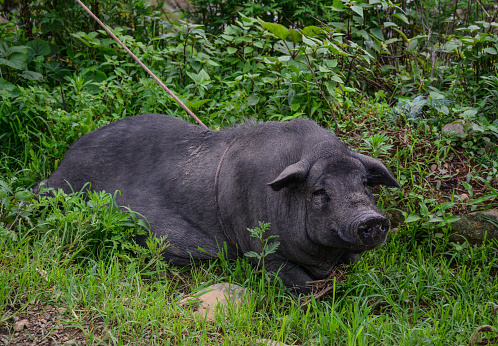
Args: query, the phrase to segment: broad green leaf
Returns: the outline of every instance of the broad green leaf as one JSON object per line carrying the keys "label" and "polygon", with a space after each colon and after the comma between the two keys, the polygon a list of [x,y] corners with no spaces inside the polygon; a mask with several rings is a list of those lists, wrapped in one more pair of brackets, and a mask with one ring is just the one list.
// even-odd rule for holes
{"label": "broad green leaf", "polygon": [[402,41],[398,38],[393,38],[391,39],[390,39],[386,41],[385,42],[386,46],[387,45],[400,41]]}
{"label": "broad green leaf", "polygon": [[326,65],[330,68],[335,68],[337,66],[338,62],[338,60],[336,59],[331,59],[333,60],[328,59],[326,60],[325,61]]}
{"label": "broad green leaf", "polygon": [[467,117],[471,117],[475,116],[478,112],[478,109],[472,108],[467,110],[462,113],[462,116]]}
{"label": "broad green leaf", "polygon": [[445,217],[445,221],[449,223],[452,223],[460,220],[461,218],[457,216],[448,216],[450,217]]}
{"label": "broad green leaf", "polygon": [[324,30],[326,29],[316,26],[307,26],[302,29],[300,29],[300,33],[303,35],[310,37],[314,37],[326,31]]}
{"label": "broad green leaf", "polygon": [[230,55],[235,53],[236,51],[237,53],[237,48],[232,47],[228,47],[227,50],[228,54],[230,54]]}
{"label": "broad green leaf", "polygon": [[341,84],[344,84],[343,80],[337,75],[334,75],[330,77],[331,79],[332,80],[337,82]]}
{"label": "broad green leaf", "polygon": [[85,82],[89,82],[86,87],[89,93],[93,95],[95,95],[101,92],[100,84],[107,79],[107,77],[105,73],[101,71],[100,71],[93,68],[83,72],[83,77],[85,81]]}
{"label": "broad green leaf", "polygon": [[206,60],[207,64],[208,64],[212,66],[219,67],[220,65],[216,62],[210,59],[208,59]]}
{"label": "broad green leaf", "polygon": [[447,106],[443,105],[439,108],[439,110],[440,112],[446,115],[450,114],[449,113],[449,110]]}
{"label": "broad green leaf", "polygon": [[259,97],[255,96],[249,96],[247,99],[247,103],[249,106],[253,106],[257,104],[259,101]]}
{"label": "broad green leaf", "polygon": [[254,50],[254,48],[250,46],[246,46],[245,48],[244,46],[244,54],[249,54],[253,52]]}
{"label": "broad green leaf", "polygon": [[458,48],[462,46],[462,44],[461,42],[456,40],[453,40],[447,43],[443,46],[443,51],[448,53],[453,51]]}
{"label": "broad green leaf", "polygon": [[30,47],[34,55],[40,55],[45,57],[49,55],[51,51],[50,45],[44,40],[39,38],[34,40],[27,42],[26,46]]}
{"label": "broad green leaf", "polygon": [[371,34],[376,38],[382,41],[386,41],[385,40],[382,30],[379,28],[371,28],[370,31]]}
{"label": "broad green leaf", "polygon": [[19,75],[22,77],[28,80],[39,80],[43,78],[43,75],[37,72],[25,70]]}
{"label": "broad green leaf", "polygon": [[203,99],[192,102],[189,100],[188,99],[188,104],[190,109],[195,112],[196,111],[202,106],[206,103],[212,101],[209,99]]}
{"label": "broad green leaf", "polygon": [[27,202],[29,202],[30,198],[33,197],[33,193],[30,192],[25,190],[23,190],[15,192],[15,197],[16,201]]}
{"label": "broad green leaf", "polygon": [[302,34],[295,30],[291,28],[288,32],[289,32],[289,36],[288,37],[295,43],[301,42],[302,40]]}
{"label": "broad green leaf", "polygon": [[334,0],[333,3],[333,7],[338,8],[336,9],[341,10],[345,8],[345,7],[342,1],[340,0]]}
{"label": "broad green leaf", "polygon": [[353,5],[355,6],[351,6],[351,10],[352,10],[356,13],[361,17],[363,18],[363,8],[359,6]]}
{"label": "broad green leaf", "polygon": [[407,49],[408,52],[412,52],[417,48],[418,44],[418,40],[414,39],[416,40],[411,39],[413,40],[410,40],[408,44]]}
{"label": "broad green leaf", "polygon": [[495,55],[497,54],[497,50],[494,48],[485,48],[483,51],[483,52]]}
{"label": "broad green leaf", "polygon": [[204,81],[211,80],[211,79],[208,73],[203,69],[201,69],[198,74],[198,75],[201,79],[201,81]]}
{"label": "broad green leaf", "polygon": [[332,43],[327,46],[327,48],[334,54],[341,54],[342,52],[339,47],[338,47],[334,44]]}
{"label": "broad green leaf", "polygon": [[3,65],[5,65],[16,69],[20,69],[21,67],[16,65],[16,64],[6,59],[2,58],[0,58],[0,66]]}
{"label": "broad green leaf", "polygon": [[2,64],[6,65],[15,69],[19,69],[23,70],[26,66],[27,58],[25,54],[16,52],[16,53],[11,54],[8,60],[6,59],[1,59],[0,57],[0,64]]}
{"label": "broad green leaf", "polygon": [[284,42],[283,40],[280,40],[274,44],[274,49],[277,51],[286,55],[291,55],[287,46]]}
{"label": "broad green leaf", "polygon": [[400,30],[394,27],[392,29],[398,33],[399,35],[405,39],[405,41],[408,41],[408,39],[406,35]]}
{"label": "broad green leaf", "polygon": [[288,37],[289,33],[288,29],[283,26],[284,25],[266,22],[262,22],[263,27],[276,36],[281,39],[284,40]]}
{"label": "broad green leaf", "polygon": [[5,92],[8,96],[13,97],[15,97],[19,95],[20,93],[20,91],[18,87],[8,82],[1,78],[0,79],[0,94],[2,94]]}
{"label": "broad green leaf", "polygon": [[355,34],[360,36],[365,40],[369,40],[370,38],[368,34],[365,30],[360,30],[355,33]]}
{"label": "broad green leaf", "polygon": [[335,83],[330,82],[326,82],[325,84],[328,92],[331,96],[335,97],[336,96],[335,87]]}
{"label": "broad green leaf", "polygon": [[396,13],[392,14],[392,16],[401,20],[406,24],[409,24],[409,22],[407,18],[404,14],[400,13]]}
{"label": "broad green leaf", "polygon": [[309,38],[303,35],[302,40],[303,38],[303,43],[305,43],[307,45],[312,47],[316,47],[317,45],[317,43],[313,40],[312,40]]}
{"label": "broad green leaf", "polygon": [[234,37],[230,35],[223,34],[219,36],[221,36],[221,37],[230,42],[231,41],[233,41]]}
{"label": "broad green leaf", "polygon": [[404,221],[404,223],[410,223],[415,222],[421,219],[421,217],[417,215],[411,215],[407,217]]}

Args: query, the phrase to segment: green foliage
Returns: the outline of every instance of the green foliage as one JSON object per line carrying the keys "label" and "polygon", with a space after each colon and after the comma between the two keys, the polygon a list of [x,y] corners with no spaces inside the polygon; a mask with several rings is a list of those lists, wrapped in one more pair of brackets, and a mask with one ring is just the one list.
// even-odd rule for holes
{"label": "green foliage", "polygon": [[236,24],[243,16],[250,17],[259,18],[265,21],[275,21],[281,23],[292,23],[293,26],[304,26],[309,25],[315,22],[317,18],[324,20],[329,20],[329,15],[326,9],[327,1],[321,0],[316,0],[312,2],[302,2],[294,0],[266,0],[262,2],[250,1],[218,0],[213,1],[199,0],[194,0],[190,2],[193,8],[187,7],[183,10],[186,18],[200,24],[204,25],[206,29],[209,33],[216,34],[222,32],[227,26]]}
{"label": "green foliage", "polygon": [[243,254],[247,257],[257,258],[258,262],[258,266],[261,266],[264,275],[267,275],[265,267],[265,258],[269,255],[276,252],[280,244],[277,240],[270,243],[269,241],[278,237],[279,236],[270,236],[263,238],[265,232],[269,230],[271,224],[267,223],[259,222],[259,227],[252,229],[246,229],[250,232],[251,236],[257,239],[261,242],[261,252],[249,251]]}
{"label": "green foliage", "polygon": [[[47,236],[56,237],[67,249],[71,256],[85,258],[85,257],[108,259],[112,254],[134,249],[134,243],[137,235],[143,235],[147,233],[148,226],[145,220],[138,218],[134,212],[126,208],[122,209],[118,208],[116,200],[117,191],[112,195],[104,191],[83,193],[82,191],[66,194],[61,191],[54,191],[54,197],[45,195],[48,191],[42,188],[40,196],[33,202],[34,208],[38,209],[43,221],[42,230]],[[72,254],[73,248],[77,250]]]}
{"label": "green foliage", "polygon": [[[8,180],[0,179],[0,240],[18,241],[31,233],[41,234],[45,237],[51,237],[55,239],[65,248],[68,258],[100,259],[106,260],[116,253],[129,254],[133,255],[142,251],[136,246],[135,241],[136,236],[146,234],[148,227],[146,220],[140,218],[133,212],[127,208],[121,209],[117,207],[115,199],[117,192],[113,195],[104,191],[84,193],[78,192],[67,195],[60,191],[51,196],[50,191],[42,188],[39,196],[35,197],[33,192],[23,187],[15,175]],[[160,243],[147,241],[148,253],[155,259],[159,252],[167,247],[163,239]]]}
{"label": "green foliage", "polygon": [[34,227],[37,222],[36,217],[36,208],[31,204],[29,204],[30,200],[33,196],[33,193],[19,184],[17,177],[14,175],[8,180],[0,179],[0,239],[7,239],[13,241],[17,241],[19,237],[18,232],[24,227]]}

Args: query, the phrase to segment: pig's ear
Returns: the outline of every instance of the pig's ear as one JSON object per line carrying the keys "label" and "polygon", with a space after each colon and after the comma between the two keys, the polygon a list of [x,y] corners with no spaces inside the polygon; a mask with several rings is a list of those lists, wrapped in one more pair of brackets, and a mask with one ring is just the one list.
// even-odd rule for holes
{"label": "pig's ear", "polygon": [[285,168],[276,179],[269,183],[268,184],[274,191],[278,191],[285,187],[291,187],[303,182],[306,178],[310,169],[310,165],[307,159],[302,159],[302,160]]}
{"label": "pig's ear", "polygon": [[353,156],[360,160],[361,163],[363,164],[367,171],[367,185],[373,187],[379,185],[384,185],[388,187],[393,187],[402,188],[388,169],[378,160],[368,156],[357,153],[353,153]]}

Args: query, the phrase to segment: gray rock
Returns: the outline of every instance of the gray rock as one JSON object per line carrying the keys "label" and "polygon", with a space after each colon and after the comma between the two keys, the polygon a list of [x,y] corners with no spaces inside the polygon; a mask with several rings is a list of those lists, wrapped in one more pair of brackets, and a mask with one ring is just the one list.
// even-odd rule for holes
{"label": "gray rock", "polygon": [[464,120],[457,120],[443,126],[442,129],[443,132],[456,135],[461,135],[465,136],[469,130],[470,129],[472,128],[473,123],[471,122],[467,122]]}
{"label": "gray rock", "polygon": [[288,346],[290,345],[280,342],[275,341],[273,340],[267,339],[261,338],[263,339],[258,339],[256,340],[256,344],[262,346]]}
{"label": "gray rock", "polygon": [[23,329],[29,325],[29,324],[28,320],[24,319],[23,320],[17,321],[14,325],[14,330],[15,332],[19,332],[23,330]]}
{"label": "gray rock", "polygon": [[[485,234],[487,234],[486,239],[487,241],[498,240],[498,209],[492,209],[488,210],[470,213],[466,215],[462,215],[460,220],[451,224],[452,226],[453,233],[449,239],[453,241],[461,241],[465,239],[469,241],[472,244],[482,243],[484,240]],[[495,221],[495,224],[486,218],[487,217]]]}
{"label": "gray rock", "polygon": [[222,283],[218,283],[210,286],[195,294],[195,297],[188,297],[183,299],[179,302],[180,306],[192,306],[196,307],[195,315],[196,314],[203,318],[205,317],[207,321],[213,322],[215,318],[215,314],[217,307],[224,309],[230,304],[238,305],[243,301],[245,290],[243,287],[234,284]]}

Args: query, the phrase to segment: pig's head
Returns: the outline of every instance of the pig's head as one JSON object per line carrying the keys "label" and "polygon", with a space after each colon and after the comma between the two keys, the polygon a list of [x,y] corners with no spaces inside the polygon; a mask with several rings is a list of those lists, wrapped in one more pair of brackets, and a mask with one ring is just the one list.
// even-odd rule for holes
{"label": "pig's head", "polygon": [[286,188],[292,190],[305,199],[306,209],[305,224],[307,235],[312,242],[330,248],[341,249],[351,252],[360,252],[371,249],[381,244],[385,241],[391,223],[378,209],[369,188],[379,185],[394,187],[401,187],[389,171],[380,161],[370,157],[350,151],[343,146],[332,146],[324,144],[318,146],[312,154],[285,168],[276,179],[269,183],[274,192]]}

